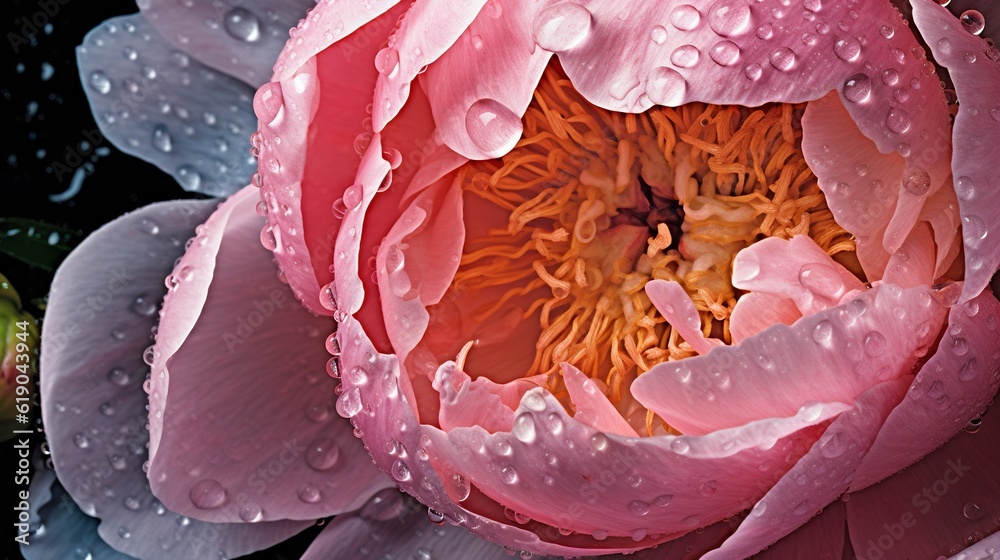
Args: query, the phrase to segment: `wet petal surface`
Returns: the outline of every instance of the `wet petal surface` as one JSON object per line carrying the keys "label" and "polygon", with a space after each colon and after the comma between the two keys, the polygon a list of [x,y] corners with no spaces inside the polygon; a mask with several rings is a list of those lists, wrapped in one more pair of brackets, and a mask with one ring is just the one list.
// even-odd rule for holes
{"label": "wet petal surface", "polygon": [[257,164],[249,152],[248,138],[256,125],[250,104],[254,91],[244,83],[194,60],[186,53],[171,47],[140,14],[111,18],[90,32],[76,52],[82,83],[101,133],[119,149],[153,164],[174,177],[185,190],[216,196],[231,194],[248,183]]}
{"label": "wet petal surface", "polygon": [[284,522],[243,525],[214,524],[197,521],[166,509],[153,496],[143,468],[147,458],[147,395],[142,388],[149,368],[143,361],[144,349],[152,343],[150,332],[156,321],[160,301],[166,289],[163,279],[197,226],[210,214],[216,203],[209,201],[164,202],[142,208],[103,227],[82,243],[64,262],[53,281],[42,339],[41,387],[46,433],[57,473],[73,499],[85,513],[100,518],[100,537],[119,551],[141,558],[166,558],[246,554],[281,541],[305,528],[309,523]]}

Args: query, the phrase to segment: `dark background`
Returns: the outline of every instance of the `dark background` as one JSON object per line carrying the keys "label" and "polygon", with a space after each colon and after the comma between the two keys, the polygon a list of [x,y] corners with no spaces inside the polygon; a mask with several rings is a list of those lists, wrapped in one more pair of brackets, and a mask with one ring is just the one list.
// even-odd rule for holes
{"label": "dark background", "polygon": [[[0,176],[0,218],[18,217],[44,221],[74,231],[76,243],[95,229],[122,214],[155,201],[205,197],[184,192],[171,177],[150,164],[121,152],[107,141],[98,146],[81,145],[89,131],[97,128],[79,79],[74,50],[89,30],[110,17],[137,12],[134,0],[3,0],[0,18],[3,27],[0,48]],[[28,311],[40,319],[53,272],[0,254],[0,270],[19,292]],[[253,558],[297,558],[319,530],[318,526],[272,549],[255,554]],[[67,191],[75,169],[84,165],[87,174],[79,194],[63,202],[52,201],[49,197]],[[0,443],[0,476],[7,481],[17,466],[12,442]],[[21,559],[19,552],[6,537],[0,553],[5,558]],[[5,496],[0,505],[10,520],[13,496]],[[84,155],[82,163],[67,155],[68,151]],[[31,443],[36,450],[42,441],[40,433]]]}

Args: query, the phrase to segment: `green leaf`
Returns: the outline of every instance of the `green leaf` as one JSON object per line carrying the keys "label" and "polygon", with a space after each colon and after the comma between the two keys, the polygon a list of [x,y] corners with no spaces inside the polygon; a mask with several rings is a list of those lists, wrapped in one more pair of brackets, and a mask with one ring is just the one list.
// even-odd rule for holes
{"label": "green leaf", "polygon": [[39,221],[21,218],[0,218],[0,252],[27,263],[52,272],[82,238],[75,231]]}

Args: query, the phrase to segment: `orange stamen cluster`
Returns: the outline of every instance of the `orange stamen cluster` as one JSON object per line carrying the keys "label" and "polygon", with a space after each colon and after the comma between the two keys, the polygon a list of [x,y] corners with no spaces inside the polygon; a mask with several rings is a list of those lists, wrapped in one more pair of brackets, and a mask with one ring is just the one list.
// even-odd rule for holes
{"label": "orange stamen cluster", "polygon": [[567,362],[605,383],[610,401],[620,404],[631,380],[660,362],[688,357],[693,351],[664,320],[644,294],[645,283],[652,279],[674,280],[684,286],[701,315],[704,334],[731,342],[728,321],[738,295],[730,282],[734,254],[761,238],[809,234],[829,255],[854,252],[853,240],[835,221],[800,150],[799,105],[770,105],[755,109],[694,103],[676,108],[657,107],[641,114],[619,114],[591,106],[579,95],[555,65],[547,70],[523,119],[524,136],[514,149],[501,159],[469,163],[458,172],[465,190],[510,214],[506,226],[468,240],[451,288],[457,294],[505,287],[505,295],[474,310],[475,321],[485,321],[516,304],[524,321],[538,321],[542,329],[528,375],[550,373],[550,390],[561,393],[560,363]]}

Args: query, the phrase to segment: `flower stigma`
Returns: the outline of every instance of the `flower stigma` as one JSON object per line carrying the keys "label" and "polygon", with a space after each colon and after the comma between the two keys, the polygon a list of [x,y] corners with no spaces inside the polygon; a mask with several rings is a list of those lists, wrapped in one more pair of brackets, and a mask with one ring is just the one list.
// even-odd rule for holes
{"label": "flower stigma", "polygon": [[[699,314],[703,334],[732,344],[728,321],[741,292],[732,285],[732,261],[739,251],[764,238],[809,235],[821,248],[861,277],[853,237],[837,224],[802,153],[800,120],[805,105],[771,104],[756,108],[690,103],[677,108],[655,107],[640,114],[617,113],[593,106],[578,94],[555,62],[545,72],[523,119],[523,136],[512,151],[499,159],[468,162],[458,172],[465,202],[467,234],[458,270],[442,303],[428,308],[432,324],[445,329],[458,306],[466,322],[488,325],[512,347],[511,340],[534,341],[533,353],[507,369],[521,369],[524,376],[547,375],[547,388],[571,410],[560,364],[570,363],[592,379],[640,435],[678,433],[635,402],[628,390],[631,382],[657,364],[689,357],[696,353],[665,320],[643,291],[647,282],[658,278],[678,282],[692,299]],[[465,338],[434,354],[455,356],[457,349],[470,375],[494,376]]]}

